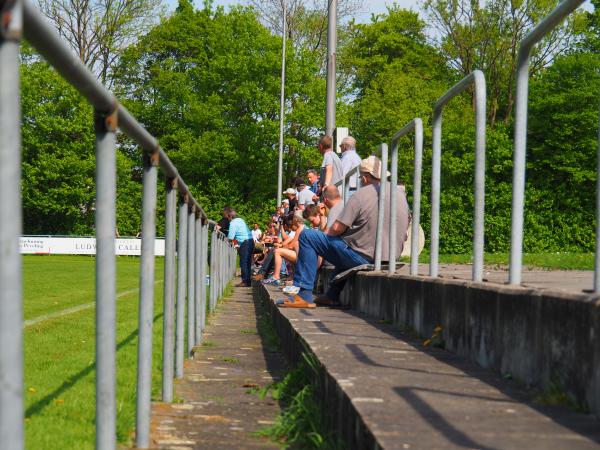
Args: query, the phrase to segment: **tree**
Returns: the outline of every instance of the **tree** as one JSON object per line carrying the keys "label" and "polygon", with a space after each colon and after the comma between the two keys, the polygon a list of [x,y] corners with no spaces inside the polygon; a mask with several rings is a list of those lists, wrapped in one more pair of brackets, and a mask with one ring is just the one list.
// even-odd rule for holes
{"label": "tree", "polygon": [[104,83],[111,82],[111,68],[125,48],[133,43],[138,36],[148,30],[150,26],[154,24],[159,13],[160,0],[40,0],[40,5],[43,12],[50,20],[60,35],[65,39],[78,55],[81,61],[89,67],[100,79]]}
{"label": "tree", "polygon": [[[224,204],[233,204],[240,207],[240,213],[248,219],[254,220],[274,207],[273,195],[276,188],[274,178],[277,161],[281,40],[259,22],[254,11],[249,8],[238,7],[225,12],[224,8],[213,9],[210,5],[196,11],[189,2],[181,0],[175,14],[152,30],[126,51],[119,66],[117,91],[127,106],[159,140],[194,193],[207,208],[207,212],[216,217]],[[311,137],[316,129],[314,108],[320,109],[320,101],[314,93],[325,82],[314,77],[315,70],[311,59],[306,59],[300,54],[290,55],[288,70],[288,89],[297,100],[294,122],[302,124],[286,141],[297,149],[290,165],[299,170],[312,164],[310,155],[316,155]]]}
{"label": "tree", "polygon": [[[451,67],[462,77],[467,75],[475,69],[480,69],[485,73],[488,84],[489,121],[493,127],[497,119],[508,121],[511,117],[514,100],[514,87],[516,62],[519,46],[524,37],[550,12],[556,7],[558,1],[538,0],[527,1],[513,0],[492,0],[483,4],[466,0],[425,0],[423,5],[429,19],[438,33],[437,44]],[[534,73],[549,65],[556,56],[565,52],[571,45],[574,38],[573,25],[579,18],[576,16],[546,36],[532,51],[531,72]]]}

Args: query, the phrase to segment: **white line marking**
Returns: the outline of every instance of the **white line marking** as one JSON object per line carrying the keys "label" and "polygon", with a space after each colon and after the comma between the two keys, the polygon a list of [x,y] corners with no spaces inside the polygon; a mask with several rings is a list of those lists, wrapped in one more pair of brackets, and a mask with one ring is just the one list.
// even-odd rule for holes
{"label": "white line marking", "polygon": [[[30,326],[52,319],[61,317],[84,310],[95,307],[95,302],[91,302],[66,309],[24,321],[24,328]],[[139,292],[139,288],[121,292],[116,295],[116,299],[138,292]],[[156,280],[155,284],[164,281],[162,280]]]}

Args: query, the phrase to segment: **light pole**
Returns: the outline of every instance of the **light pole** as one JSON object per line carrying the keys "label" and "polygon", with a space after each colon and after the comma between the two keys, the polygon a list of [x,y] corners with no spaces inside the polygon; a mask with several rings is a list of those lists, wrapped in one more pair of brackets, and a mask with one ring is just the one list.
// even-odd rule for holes
{"label": "light pole", "polygon": [[337,0],[329,0],[328,17],[327,50],[327,67],[326,100],[326,135],[332,136],[336,126],[336,69],[337,25]]}
{"label": "light pole", "polygon": [[282,37],[283,41],[282,48],[281,84],[280,93],[280,130],[279,145],[278,168],[277,203],[277,205],[282,197],[283,167],[283,150],[284,128],[284,117],[285,95],[285,78],[286,56],[286,32],[287,34],[286,5],[285,0],[282,0],[283,18],[283,30]]}

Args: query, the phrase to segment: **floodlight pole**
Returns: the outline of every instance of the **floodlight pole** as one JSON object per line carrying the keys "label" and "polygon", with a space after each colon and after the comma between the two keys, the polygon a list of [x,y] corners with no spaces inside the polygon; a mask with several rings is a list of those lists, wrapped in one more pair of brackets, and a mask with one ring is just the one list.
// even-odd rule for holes
{"label": "floodlight pole", "polygon": [[328,17],[327,50],[327,73],[326,96],[326,135],[332,136],[336,126],[336,74],[337,30],[337,0],[329,0]]}
{"label": "floodlight pole", "polygon": [[282,197],[283,169],[283,162],[284,118],[285,96],[285,79],[286,57],[286,43],[287,33],[286,4],[285,0],[282,0],[283,14],[282,18],[283,20],[283,29],[282,38],[283,42],[282,47],[281,83],[280,96],[280,128],[279,145],[278,168],[277,203],[279,202]]}

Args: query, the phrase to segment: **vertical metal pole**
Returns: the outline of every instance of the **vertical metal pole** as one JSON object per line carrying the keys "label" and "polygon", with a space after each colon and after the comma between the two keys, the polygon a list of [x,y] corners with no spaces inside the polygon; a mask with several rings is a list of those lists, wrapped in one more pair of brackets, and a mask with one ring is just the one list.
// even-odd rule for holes
{"label": "vertical metal pole", "polygon": [[202,230],[202,257],[201,266],[202,270],[201,275],[201,282],[202,286],[201,293],[202,329],[203,330],[205,329],[206,323],[207,299],[206,284],[205,282],[207,273],[208,243],[208,225],[203,225]]}
{"label": "vertical metal pole", "polygon": [[215,296],[216,294],[216,286],[217,282],[216,278],[217,250],[217,234],[214,228],[211,234],[211,238],[210,271],[210,288],[209,307],[211,312],[214,311],[216,304]]}
{"label": "vertical metal pole", "polygon": [[202,330],[201,292],[203,286],[203,282],[201,266],[202,254],[202,225],[200,216],[197,216],[195,220],[195,253],[194,251],[195,259],[195,278],[194,289],[195,293],[194,295],[195,305],[194,309],[195,313],[195,345],[197,345],[201,342]]}
{"label": "vertical metal pole", "polygon": [[397,207],[398,161],[399,138],[392,140],[391,161],[390,199],[389,208],[390,219],[389,232],[389,266],[388,273],[391,274],[395,273],[396,267],[396,250],[397,238],[396,234],[397,230]]}
{"label": "vertical metal pole", "polygon": [[187,257],[187,240],[188,232],[187,228],[188,222],[187,218],[188,206],[188,197],[185,195],[179,207],[179,233],[178,240],[177,291],[176,318],[176,341],[175,364],[175,376],[180,379],[183,378],[183,368],[185,349],[184,341],[185,319],[186,285],[186,277],[187,271],[186,267]]}
{"label": "vertical metal pole", "polygon": [[286,62],[287,18],[286,1],[282,0],[283,12],[282,54],[280,98],[280,129],[279,144],[278,167],[277,201],[277,203],[281,200],[282,196],[283,170],[284,126],[285,98],[285,76]]}
{"label": "vertical metal pole", "polygon": [[411,241],[411,250],[410,275],[418,275],[419,244],[420,222],[421,188],[422,166],[423,138],[423,126],[421,118],[415,120],[415,134],[414,157],[413,192],[413,205],[412,218]]}
{"label": "vertical metal pole", "polygon": [[596,206],[596,239],[595,260],[594,281],[593,288],[596,293],[600,290],[600,117],[599,119],[598,137],[597,148],[597,163]]}
{"label": "vertical metal pole", "polygon": [[162,396],[163,402],[173,402],[174,353],[174,307],[175,299],[174,297],[176,245],[176,221],[177,199],[177,183],[176,179],[168,179],[166,185],[165,236],[164,282],[163,347],[163,365]]}
{"label": "vertical metal pole", "polygon": [[475,151],[475,169],[474,192],[474,219],[473,226],[474,230],[473,245],[473,258],[472,277],[473,281],[481,282],[483,277],[484,249],[484,225],[485,181],[485,162],[486,140],[486,92],[485,79],[483,73],[479,71],[474,72],[476,96],[475,97],[475,124],[476,128]]}
{"label": "vertical metal pole", "polygon": [[187,303],[188,307],[187,320],[187,345],[188,357],[193,356],[193,349],[195,342],[195,257],[195,213],[196,209],[195,205],[192,205],[188,213],[188,261],[187,265],[188,271],[188,298]]}
{"label": "vertical metal pole", "polygon": [[115,247],[116,209],[116,141],[117,115],[115,111],[110,114],[95,113],[96,143],[96,183],[97,187],[96,200],[96,356],[97,367],[96,394],[96,449],[114,449],[116,432],[116,270]]}
{"label": "vertical metal pole", "polygon": [[152,331],[153,325],[155,237],[156,229],[157,175],[158,152],[150,156],[144,155],[143,195],[142,204],[142,243],[140,267],[139,333],[138,350],[138,372],[136,428],[136,446],[143,449],[149,447],[150,441],[150,418],[152,375]]}
{"label": "vertical metal pole", "polygon": [[381,171],[380,175],[381,179],[380,186],[378,212],[378,220],[376,234],[375,261],[375,271],[381,271],[382,247],[382,243],[384,224],[384,217],[386,201],[387,176],[388,154],[388,145],[384,143],[378,147],[378,152],[381,152]]}
{"label": "vertical metal pole", "polygon": [[0,343],[0,441],[3,447],[8,449],[23,450],[24,446],[23,365],[23,313],[21,259],[19,251],[19,239],[22,228],[22,207],[20,194],[21,178],[21,121],[19,87],[19,43],[22,32],[22,3],[18,1],[4,6],[0,12],[0,183]]}
{"label": "vertical metal pole", "polygon": [[328,0],[329,5],[328,12],[327,54],[327,69],[326,92],[326,135],[332,136],[336,126],[336,71],[337,39],[337,0]]}
{"label": "vertical metal pole", "polygon": [[430,255],[430,276],[434,277],[438,277],[439,240],[439,221],[440,199],[441,144],[442,108],[434,110],[433,120],[432,129],[433,127],[432,144],[432,176],[431,199],[431,232]]}

